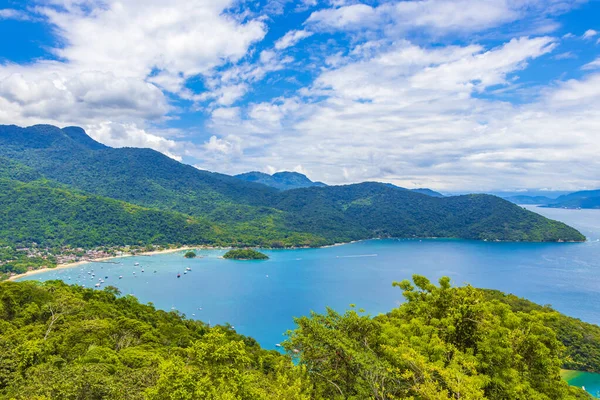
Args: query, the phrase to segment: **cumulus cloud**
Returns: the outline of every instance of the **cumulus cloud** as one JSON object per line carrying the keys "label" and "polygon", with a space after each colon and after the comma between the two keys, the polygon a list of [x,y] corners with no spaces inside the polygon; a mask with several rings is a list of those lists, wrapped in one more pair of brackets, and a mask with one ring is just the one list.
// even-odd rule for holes
{"label": "cumulus cloud", "polygon": [[[130,138],[121,144],[151,143],[153,147],[167,152],[174,150],[169,141],[161,141],[149,134],[146,141],[139,141],[139,137],[145,134],[147,127],[165,120],[173,109],[163,91],[189,97],[185,87],[186,80],[197,75],[211,75],[215,68],[226,63],[234,63],[246,55],[251,45],[263,38],[267,29],[262,21],[255,19],[240,22],[223,12],[232,3],[228,0],[177,0],[169,3],[153,0],[126,0],[111,3],[67,0],[43,0],[33,11],[48,22],[65,45],[50,50],[61,60],[40,60],[24,65],[8,64],[0,65],[0,102],[4,108],[0,115],[0,123],[14,123],[19,121],[98,126],[111,120],[111,126],[121,125]],[[215,96],[218,104],[229,105],[246,92],[243,84],[223,88]],[[2,17],[16,18],[17,12],[2,10]],[[93,129],[97,134],[107,138],[102,129]]]}
{"label": "cumulus cloud", "polygon": [[303,30],[293,30],[286,33],[283,37],[276,41],[274,47],[278,50],[282,50],[287,48],[293,46],[301,40],[305,38],[310,37],[313,33]]}
{"label": "cumulus cloud", "polygon": [[591,70],[600,69],[600,56],[593,61],[584,65],[582,68],[584,70]]}
{"label": "cumulus cloud", "polygon": [[522,1],[500,0],[420,0],[410,1],[386,2],[378,6],[371,6],[364,4],[353,4],[316,11],[309,18],[306,23],[311,29],[330,30],[384,29],[389,33],[400,33],[410,30],[422,29],[437,34],[452,32],[478,32],[522,19],[527,16],[533,17],[535,23],[529,25],[537,25],[538,33],[547,33],[559,27],[545,18],[564,12],[577,5],[580,1],[552,0],[534,0]]}
{"label": "cumulus cloud", "polygon": [[212,120],[217,129],[242,138],[241,145],[263,139],[267,143],[268,151],[240,159],[232,168],[232,173],[247,169],[294,169],[299,163],[316,179],[334,183],[383,180],[410,187],[431,186],[441,190],[464,189],[466,184],[473,190],[488,190],[499,187],[538,187],[542,185],[567,188],[585,184],[592,186],[596,183],[593,170],[600,166],[596,155],[600,149],[594,133],[600,126],[600,112],[591,105],[596,104],[600,77],[591,77],[583,81],[562,82],[544,92],[539,101],[517,105],[479,97],[489,89],[513,84],[517,72],[526,67],[528,61],[552,52],[556,42],[551,37],[514,39],[499,47],[488,49],[478,45],[445,47],[429,49],[405,41],[386,48],[375,46],[378,51],[365,57],[347,60],[342,65],[323,72],[301,96],[252,105],[245,116],[226,126],[220,126],[218,120]]}
{"label": "cumulus cloud", "polygon": [[[264,10],[242,10],[239,2],[220,0],[130,0],[99,2],[84,0],[40,0],[28,13],[49,23],[62,46],[50,50],[56,58],[19,65],[7,63],[0,65],[0,123],[81,125],[96,139],[108,145],[150,147],[180,160],[192,161],[197,167],[224,172],[297,170],[330,184],[380,179],[409,187],[429,186],[441,190],[483,190],[540,186],[567,189],[600,184],[597,179],[599,144],[595,136],[600,128],[598,60],[582,66],[583,77],[532,87],[518,78],[534,59],[552,62],[551,54],[562,40],[551,36],[557,25],[553,18],[579,4],[580,0],[432,0],[369,2],[304,0],[294,8],[289,0],[274,1]],[[208,116],[205,143],[193,144],[193,131],[169,128],[169,121],[179,115],[183,104]],[[319,6],[306,20],[273,42],[263,42],[272,17]],[[270,86],[277,71],[288,80],[283,90]],[[518,96],[521,87],[529,96],[511,103],[508,99]],[[573,57],[566,48],[553,59]],[[511,34],[526,25],[532,34]],[[0,18],[18,18],[13,14],[0,12]],[[255,97],[253,90],[262,82],[261,90]],[[290,72],[301,69],[298,79]]]}
{"label": "cumulus cloud", "polygon": [[585,39],[590,39],[598,35],[598,32],[596,30],[590,29],[588,30],[581,36]]}

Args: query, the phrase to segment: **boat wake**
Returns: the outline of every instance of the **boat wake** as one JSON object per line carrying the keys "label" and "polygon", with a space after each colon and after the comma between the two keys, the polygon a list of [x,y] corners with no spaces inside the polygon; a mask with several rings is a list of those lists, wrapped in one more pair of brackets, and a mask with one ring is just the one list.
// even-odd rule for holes
{"label": "boat wake", "polygon": [[367,254],[363,255],[354,255],[340,256],[336,256],[336,258],[352,258],[369,257],[376,257],[379,255],[377,254]]}

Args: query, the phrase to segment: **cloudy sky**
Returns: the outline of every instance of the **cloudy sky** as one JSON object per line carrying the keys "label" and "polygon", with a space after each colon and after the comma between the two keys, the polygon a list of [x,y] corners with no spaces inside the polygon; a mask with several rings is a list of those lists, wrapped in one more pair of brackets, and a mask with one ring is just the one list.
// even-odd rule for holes
{"label": "cloudy sky", "polygon": [[290,0],[250,1],[236,0],[0,0],[0,124],[32,125],[40,123],[83,126],[94,139],[112,146],[150,147],[199,168],[233,174],[251,170],[270,172],[293,169],[328,183],[339,184],[371,180],[386,181],[410,188],[425,186],[444,191],[474,191],[534,189],[570,190],[600,187],[600,1],[570,0],[420,0],[416,1]]}

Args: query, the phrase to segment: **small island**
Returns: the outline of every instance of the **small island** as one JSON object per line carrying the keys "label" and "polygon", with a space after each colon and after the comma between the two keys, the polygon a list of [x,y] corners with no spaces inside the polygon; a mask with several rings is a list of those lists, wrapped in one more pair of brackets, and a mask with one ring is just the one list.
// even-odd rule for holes
{"label": "small island", "polygon": [[269,258],[268,256],[258,251],[251,249],[234,249],[227,252],[222,258],[228,259],[241,260],[265,260]]}
{"label": "small island", "polygon": [[187,251],[189,252],[185,253],[184,257],[189,259],[194,258],[196,257],[196,253],[192,251]]}

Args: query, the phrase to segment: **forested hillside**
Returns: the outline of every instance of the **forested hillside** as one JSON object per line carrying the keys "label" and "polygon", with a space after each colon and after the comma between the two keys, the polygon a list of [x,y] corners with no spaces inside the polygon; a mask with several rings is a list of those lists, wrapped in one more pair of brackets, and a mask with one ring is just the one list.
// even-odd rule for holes
{"label": "forested hillside", "polygon": [[289,172],[285,171],[276,173],[272,175],[255,171],[245,173],[236,175],[234,177],[248,182],[254,182],[269,186],[281,190],[287,190],[300,188],[318,186],[316,187],[328,186],[321,182],[313,182],[305,175],[295,172]]}
{"label": "forested hillside", "polygon": [[570,387],[560,377],[560,369],[572,347],[581,347],[582,340],[575,334],[565,350],[549,321],[563,316],[548,310],[538,311],[534,305],[526,310],[517,310],[504,302],[500,293],[491,297],[486,292],[469,286],[452,289],[447,278],[441,278],[439,287],[416,275],[413,282],[394,283],[402,290],[406,302],[389,313],[372,318],[354,310],[339,314],[332,310],[324,315],[316,314],[296,319],[297,326],[284,344],[287,355],[261,349],[254,340],[238,335],[229,327],[210,327],[201,322],[189,320],[175,312],[157,311],[150,305],[141,305],[131,296],[121,297],[114,287],[96,290],[67,285],[62,282],[7,282],[0,284],[0,397],[11,399],[95,399],[119,400],[212,399],[280,400],[363,399],[532,399],[542,400],[591,399],[581,389]]}
{"label": "forested hillside", "polygon": [[[60,129],[52,126],[41,125],[28,128],[0,125],[0,156],[22,166],[20,177],[11,172],[8,178],[30,181],[38,176],[48,179],[45,184],[131,203],[146,208],[145,215],[165,216],[164,232],[154,232],[160,239],[177,238],[172,224],[188,219],[183,214],[204,225],[201,231],[189,232],[189,226],[182,224],[182,231],[189,235],[189,240],[202,236],[200,243],[229,243],[237,245],[315,245],[377,237],[446,237],[493,240],[556,241],[580,241],[585,239],[579,232],[561,223],[552,221],[496,197],[483,195],[438,198],[377,183],[368,183],[344,186],[314,187],[282,191],[257,183],[247,182],[230,176],[204,171],[180,163],[153,150],[131,148],[113,149],[96,142],[78,128]],[[122,232],[132,232],[131,240],[151,240],[151,228],[160,228],[158,222],[145,228],[135,225],[123,227]],[[30,196],[27,205],[31,210],[19,212],[17,203],[9,212],[14,215],[41,214],[48,204],[40,203],[37,210],[36,196]],[[12,227],[11,237],[27,237],[31,229],[24,225],[25,219],[20,219]],[[95,213],[91,214],[97,222],[110,224],[112,216]],[[52,240],[61,240],[65,243],[74,238],[49,231]],[[176,214],[161,214],[158,210],[180,213]],[[113,212],[105,207],[97,207],[104,212]],[[103,230],[98,227],[95,231],[110,231],[107,225]],[[131,218],[119,222],[134,222]],[[219,226],[210,231],[209,226]]]}
{"label": "forested hillside", "polygon": [[271,216],[254,220],[252,224],[237,222],[218,224],[201,217],[194,217],[176,212],[143,207],[120,201],[70,190],[43,180],[26,183],[0,179],[0,238],[8,242],[23,246],[34,242],[43,247],[54,247],[69,246],[89,248],[100,246],[114,246],[160,244],[261,245],[267,246],[276,240],[287,246],[300,243],[317,245],[324,242],[323,238],[276,230]]}

